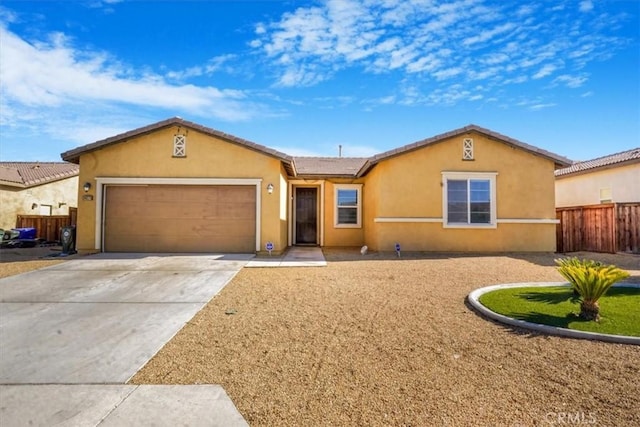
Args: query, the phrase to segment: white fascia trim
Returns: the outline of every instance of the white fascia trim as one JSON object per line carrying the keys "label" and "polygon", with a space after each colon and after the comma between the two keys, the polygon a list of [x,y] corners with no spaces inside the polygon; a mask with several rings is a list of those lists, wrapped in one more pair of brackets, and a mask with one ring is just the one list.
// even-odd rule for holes
{"label": "white fascia trim", "polygon": [[154,178],[112,177],[95,177],[98,185],[106,184],[141,185],[260,185],[263,179],[259,178]]}
{"label": "white fascia trim", "polygon": [[411,217],[378,217],[374,218],[374,222],[379,223],[442,223],[443,219],[441,218],[433,218]]}
{"label": "white fascia trim", "polygon": [[506,219],[497,219],[497,223],[512,224],[559,224],[561,220],[553,219],[524,219],[512,218]]}
{"label": "white fascia trim", "polygon": [[260,251],[261,225],[261,184],[263,180],[260,178],[157,178],[111,177],[96,177],[96,209],[95,240],[94,245],[96,250],[104,251],[104,230],[103,225],[104,211],[105,207],[103,201],[103,197],[104,185],[208,185],[241,185],[245,186],[252,185],[256,186],[256,251]]}

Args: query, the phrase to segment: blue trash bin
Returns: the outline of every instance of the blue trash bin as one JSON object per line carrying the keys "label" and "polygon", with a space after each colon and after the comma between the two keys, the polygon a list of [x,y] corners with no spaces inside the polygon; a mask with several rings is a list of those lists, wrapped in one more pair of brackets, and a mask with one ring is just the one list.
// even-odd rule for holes
{"label": "blue trash bin", "polygon": [[14,230],[18,231],[19,232],[18,239],[36,239],[37,234],[36,229],[37,228],[30,227],[26,228],[15,228]]}

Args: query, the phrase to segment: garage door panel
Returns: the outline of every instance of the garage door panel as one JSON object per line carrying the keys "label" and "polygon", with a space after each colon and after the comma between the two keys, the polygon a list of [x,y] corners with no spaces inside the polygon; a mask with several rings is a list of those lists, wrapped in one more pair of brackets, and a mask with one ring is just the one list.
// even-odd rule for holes
{"label": "garage door panel", "polygon": [[256,206],[255,186],[184,186],[150,185],[148,186],[108,186],[105,195],[105,251],[119,252],[255,252]]}
{"label": "garage door panel", "polygon": [[189,237],[182,236],[178,238],[171,238],[171,236],[139,236],[134,240],[127,240],[127,235],[115,236],[116,238],[110,245],[109,252],[168,252],[172,253],[199,252],[247,252],[246,248],[255,244],[253,237],[237,238],[230,242],[222,240],[210,240],[199,237]]}
{"label": "garage door panel", "polygon": [[231,186],[221,187],[218,194],[220,198],[229,203],[236,203],[240,202],[245,203],[255,203],[255,189],[249,188],[243,188],[242,190],[238,191]]}
{"label": "garage door panel", "polygon": [[122,201],[135,201],[139,200],[140,194],[146,194],[143,192],[132,191],[133,188],[137,188],[142,189],[149,187],[145,185],[143,186],[132,186],[122,187],[112,186],[108,187],[109,189],[109,196],[112,202],[115,204]]}

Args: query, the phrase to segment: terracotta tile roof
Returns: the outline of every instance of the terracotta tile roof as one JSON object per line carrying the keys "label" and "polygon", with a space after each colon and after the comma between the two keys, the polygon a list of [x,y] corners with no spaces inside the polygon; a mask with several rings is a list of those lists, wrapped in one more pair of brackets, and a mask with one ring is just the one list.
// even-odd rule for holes
{"label": "terracotta tile roof", "polygon": [[111,137],[70,150],[61,154],[63,160],[78,164],[80,155],[96,150],[108,145],[119,143],[138,136],[150,133],[163,128],[174,126],[179,126],[199,131],[205,134],[213,136],[245,147],[250,149],[279,159],[283,162],[287,172],[291,175],[295,175],[295,170],[292,157],[286,154],[259,144],[194,123],[183,119],[179,117],[174,117],[153,124],[136,129]]}
{"label": "terracotta tile roof", "polygon": [[568,167],[563,168],[555,171],[555,177],[562,176],[593,170],[594,169],[608,167],[640,161],[640,147],[590,160],[577,162]]}
{"label": "terracotta tile roof", "polygon": [[298,176],[336,176],[354,177],[367,160],[367,158],[331,157],[295,157],[294,160]]}
{"label": "terracotta tile roof", "polygon": [[0,183],[4,185],[19,187],[30,187],[79,175],[79,165],[63,162],[0,162]]}
{"label": "terracotta tile roof", "polygon": [[405,153],[433,144],[437,143],[449,138],[459,136],[474,131],[514,147],[520,148],[533,154],[541,156],[553,161],[557,166],[562,167],[570,165],[573,162],[567,158],[522,142],[482,127],[471,124],[470,125],[445,133],[391,150],[371,157],[359,172],[357,176],[363,176],[376,164],[381,161]]}

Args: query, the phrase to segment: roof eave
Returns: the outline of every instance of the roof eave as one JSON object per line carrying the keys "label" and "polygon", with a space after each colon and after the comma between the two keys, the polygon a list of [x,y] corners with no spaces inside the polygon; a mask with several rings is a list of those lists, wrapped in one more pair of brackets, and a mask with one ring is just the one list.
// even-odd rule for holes
{"label": "roof eave", "polygon": [[461,128],[412,143],[371,157],[363,166],[358,173],[358,176],[364,176],[374,166],[381,161],[385,160],[426,147],[427,146],[441,142],[447,139],[474,132],[479,133],[490,139],[500,142],[525,151],[531,154],[543,157],[554,162],[556,168],[569,166],[574,163],[569,159],[503,135],[481,127],[476,125],[471,124]]}
{"label": "roof eave", "polygon": [[166,128],[174,126],[179,126],[220,138],[226,141],[243,147],[278,159],[289,165],[293,164],[293,160],[291,156],[285,154],[269,148],[244,139],[191,122],[178,117],[174,117],[143,127],[104,139],[61,153],[61,157],[64,161],[79,164],[79,159],[81,155],[94,151],[109,145],[125,142],[130,139],[151,133]]}
{"label": "roof eave", "polygon": [[561,174],[555,175],[555,178],[558,179],[580,175],[587,174],[604,170],[613,169],[619,167],[628,166],[636,163],[640,163],[640,158],[635,158],[633,159],[629,159],[614,163],[589,168]]}
{"label": "roof eave", "polygon": [[27,188],[27,185],[23,183],[19,183],[10,181],[0,180],[0,185],[12,187],[21,188]]}
{"label": "roof eave", "polygon": [[296,177],[303,179],[329,179],[333,178],[348,179],[355,179],[359,177],[354,174],[309,174],[299,173]]}

